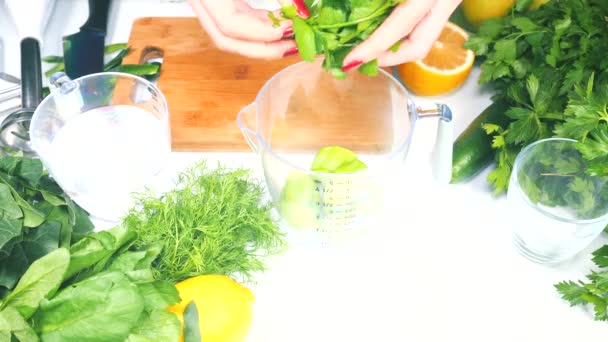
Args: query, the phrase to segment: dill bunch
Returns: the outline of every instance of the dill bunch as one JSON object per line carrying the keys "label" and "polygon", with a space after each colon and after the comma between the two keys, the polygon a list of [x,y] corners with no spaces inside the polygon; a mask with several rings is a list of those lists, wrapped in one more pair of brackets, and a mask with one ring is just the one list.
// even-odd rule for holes
{"label": "dill bunch", "polygon": [[135,195],[135,204],[123,221],[124,226],[138,234],[136,246],[144,246],[153,243],[161,242],[163,246],[162,252],[153,265],[154,274],[158,277],[175,283],[194,276],[206,274],[220,274],[238,278],[245,282],[252,282],[254,272],[266,270],[264,258],[269,255],[282,252],[286,246],[283,232],[278,228],[278,224],[271,214],[272,204],[264,200],[265,189],[259,180],[253,178],[249,169],[238,169],[230,170],[221,165],[214,169],[209,169],[203,159],[179,175],[174,189],[159,196],[149,191]]}

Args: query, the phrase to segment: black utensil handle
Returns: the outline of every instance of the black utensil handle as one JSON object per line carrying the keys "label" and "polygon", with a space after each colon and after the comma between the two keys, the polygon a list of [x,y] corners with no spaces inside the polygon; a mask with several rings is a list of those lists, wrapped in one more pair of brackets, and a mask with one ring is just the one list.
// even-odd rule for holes
{"label": "black utensil handle", "polygon": [[21,79],[22,95],[22,108],[28,108],[35,109],[42,100],[42,78],[41,63],[40,48],[38,40],[31,38],[26,38],[21,41]]}
{"label": "black utensil handle", "polygon": [[82,28],[92,29],[101,32],[106,33],[107,27],[107,23],[108,19],[111,0],[89,0],[89,16]]}

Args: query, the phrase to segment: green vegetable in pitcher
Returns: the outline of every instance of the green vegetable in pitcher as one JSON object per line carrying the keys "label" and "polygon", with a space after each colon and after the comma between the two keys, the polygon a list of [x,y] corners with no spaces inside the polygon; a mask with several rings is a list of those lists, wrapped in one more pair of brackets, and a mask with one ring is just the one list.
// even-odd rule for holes
{"label": "green vegetable in pitcher", "polygon": [[[322,183],[320,177],[312,175],[306,172],[295,170],[287,178],[285,186],[281,195],[280,211],[284,219],[292,226],[298,228],[304,228],[315,227],[321,212],[320,202],[326,201],[323,197],[327,190],[322,191],[320,185],[316,182]],[[327,146],[320,149],[315,156],[311,167],[311,171],[331,174],[352,173],[367,169],[366,164],[362,162],[354,152],[341,146]]]}
{"label": "green vegetable in pitcher", "polygon": [[312,164],[311,170],[316,172],[335,173],[347,173],[354,172],[366,169],[367,167],[364,163],[360,161],[354,152],[343,147],[337,146],[329,146],[321,148],[315,157]]}
{"label": "green vegetable in pitcher", "polygon": [[321,199],[317,186],[312,176],[305,172],[294,170],[287,178],[285,186],[281,195],[280,205],[279,209],[283,218],[292,226],[298,228],[305,228],[314,227],[317,222],[317,217],[319,210],[319,202]]}

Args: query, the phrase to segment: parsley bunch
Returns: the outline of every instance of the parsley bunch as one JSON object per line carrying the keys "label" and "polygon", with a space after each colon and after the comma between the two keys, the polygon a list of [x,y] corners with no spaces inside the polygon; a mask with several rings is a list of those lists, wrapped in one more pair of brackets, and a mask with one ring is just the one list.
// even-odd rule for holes
{"label": "parsley bunch", "polygon": [[608,320],[608,244],[593,252],[593,258],[592,259],[596,266],[600,268],[599,271],[594,271],[587,275],[588,282],[582,281],[575,282],[573,281],[563,281],[555,285],[556,290],[561,294],[563,299],[568,301],[572,306],[590,304],[594,307],[595,317],[596,320],[604,321]]}
{"label": "parsley bunch", "polygon": [[[397,5],[406,0],[304,0],[310,11],[310,17],[306,19],[300,18],[294,5],[282,7],[282,16],[293,21],[293,28],[296,42],[301,58],[306,61],[314,61],[317,55],[324,55],[323,68],[332,72],[335,78],[343,79],[347,76],[342,70],[343,60],[351,50],[369,37],[386,19]],[[378,71],[377,59],[361,65],[358,69],[361,73],[370,76],[376,75]],[[277,24],[281,19],[276,17],[270,12],[269,17]],[[400,46],[397,42],[390,50],[395,51]]]}
{"label": "parsley bunch", "polygon": [[510,106],[505,114],[510,119],[507,125],[488,124],[483,127],[489,135],[493,135],[492,147],[496,149],[496,169],[488,175],[488,181],[492,182],[496,195],[506,191],[515,158],[523,147],[538,140],[555,136],[571,138],[579,141],[578,148],[587,161],[585,172],[591,175],[608,176],[608,61],[605,57],[608,53],[608,3],[601,0],[553,0],[535,10],[527,11],[530,0],[518,0],[509,15],[484,22],[477,33],[472,35],[465,46],[474,51],[481,63],[480,83],[489,85],[495,92],[494,101],[503,100]]}

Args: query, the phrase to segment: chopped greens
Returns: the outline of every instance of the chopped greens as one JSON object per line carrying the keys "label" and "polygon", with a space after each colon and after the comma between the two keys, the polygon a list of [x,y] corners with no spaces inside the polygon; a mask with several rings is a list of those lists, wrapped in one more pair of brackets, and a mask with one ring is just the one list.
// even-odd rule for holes
{"label": "chopped greens", "polygon": [[[305,2],[310,11],[310,17],[306,19],[299,17],[296,9],[293,5],[282,8],[282,16],[293,21],[293,28],[296,42],[302,59],[306,61],[314,61],[317,55],[324,55],[323,69],[330,71],[336,79],[344,79],[346,74],[342,69],[344,59],[351,50],[369,37],[384,21],[392,12],[394,8],[406,0],[324,0],[320,1],[306,0]],[[358,67],[359,72],[372,77],[378,73],[377,60],[373,60]],[[270,12],[269,17],[277,24],[281,19]],[[400,42],[397,42],[390,50],[395,50]]]}

